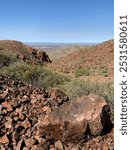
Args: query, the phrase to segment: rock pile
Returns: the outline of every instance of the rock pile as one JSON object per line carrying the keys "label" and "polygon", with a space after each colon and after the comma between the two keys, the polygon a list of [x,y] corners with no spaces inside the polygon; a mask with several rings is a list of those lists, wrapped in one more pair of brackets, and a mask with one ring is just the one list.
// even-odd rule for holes
{"label": "rock pile", "polygon": [[20,81],[14,80],[8,77],[6,77],[0,76],[0,149],[14,149],[18,150],[22,148],[23,147],[27,147],[29,150],[32,146],[37,144],[37,147],[41,142],[42,144],[46,139],[38,137],[37,132],[37,125],[38,119],[41,115],[44,116],[48,111],[52,111],[55,107],[59,107],[63,102],[68,100],[68,98],[65,94],[62,98],[60,94],[57,95],[57,90],[53,90],[55,91],[55,100],[52,96],[51,93],[48,93],[44,90],[37,88],[33,87],[30,85]]}
{"label": "rock pile", "polygon": [[[66,94],[61,91],[56,89],[52,89],[48,92],[42,89],[34,87],[31,85],[18,80],[15,80],[10,77],[0,76],[0,150],[62,150],[109,150],[113,150],[113,131],[108,133],[107,129],[111,129],[111,126],[107,126],[107,122],[111,125],[108,114],[108,108],[105,102],[102,98],[98,98],[98,102],[96,106],[95,106],[89,102],[90,104],[88,108],[94,106],[95,112],[91,112],[87,120],[86,119],[88,115],[88,109],[84,115],[84,110],[87,106],[85,101],[86,99],[91,100],[87,97],[80,98],[76,100],[77,104],[76,106],[74,101],[70,102]],[[70,117],[73,117],[72,121],[77,121],[76,122],[76,127],[80,122],[80,130],[78,131],[78,127],[71,130],[71,123]],[[66,122],[64,130],[60,129],[64,126],[57,126],[57,124],[52,125],[58,121],[62,124],[65,120]],[[106,114],[106,119],[103,119],[103,123],[100,127],[100,118],[104,117],[103,114]],[[79,105],[81,101],[84,103],[82,107],[84,107],[83,109],[79,108]],[[86,121],[92,118],[93,117],[94,124],[91,124],[91,122]],[[76,115],[80,115],[80,113],[83,113],[83,122],[80,116],[74,116]],[[95,96],[91,96],[92,101],[95,100]],[[48,133],[45,125],[49,125]],[[68,135],[69,141],[64,134]],[[55,138],[58,134],[60,138]],[[67,120],[64,117],[68,116]],[[90,129],[90,134],[89,132],[87,129]],[[68,132],[73,131],[71,134]],[[52,134],[52,130],[55,134]],[[76,132],[75,131],[74,129],[77,129]],[[56,135],[56,130],[58,132]],[[72,126],[74,123],[72,122]],[[42,128],[45,127],[45,129]]]}

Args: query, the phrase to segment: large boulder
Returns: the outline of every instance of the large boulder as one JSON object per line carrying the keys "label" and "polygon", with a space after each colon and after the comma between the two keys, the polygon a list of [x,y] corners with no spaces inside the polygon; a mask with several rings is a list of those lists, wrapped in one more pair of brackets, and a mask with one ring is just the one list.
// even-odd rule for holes
{"label": "large boulder", "polygon": [[56,141],[57,140],[62,140],[62,142],[67,143],[71,142],[72,143],[76,144],[82,142],[88,138],[92,136],[100,135],[103,134],[111,129],[112,125],[110,118],[110,109],[106,102],[102,97],[95,95],[90,94],[92,95],[87,96],[83,96],[76,99],[68,102],[64,104],[60,107],[56,109],[52,112],[50,112],[44,117],[40,119],[38,124],[40,128],[40,134]]}

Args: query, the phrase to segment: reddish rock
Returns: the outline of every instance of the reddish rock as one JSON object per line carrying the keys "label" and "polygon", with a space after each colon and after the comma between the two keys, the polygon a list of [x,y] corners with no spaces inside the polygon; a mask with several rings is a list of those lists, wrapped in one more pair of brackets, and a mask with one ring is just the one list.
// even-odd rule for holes
{"label": "reddish rock", "polygon": [[59,150],[57,149],[53,147],[54,148],[50,148],[50,150]]}
{"label": "reddish rock", "polygon": [[13,111],[13,109],[10,103],[6,101],[2,103],[2,106],[8,109],[6,110],[9,112]]}
{"label": "reddish rock", "polygon": [[5,120],[7,120],[4,124],[6,128],[11,128],[12,127],[12,123],[13,119],[9,117]]}
{"label": "reddish rock", "polygon": [[18,103],[18,99],[14,98],[11,105],[12,105],[13,108],[17,108],[19,104]]}
{"label": "reddish rock", "polygon": [[24,120],[24,122],[22,124],[22,125],[25,129],[29,127],[31,127],[30,121],[28,119]]}
{"label": "reddish rock", "polygon": [[50,89],[48,92],[51,98],[57,100],[55,99],[59,99],[57,98],[64,100],[62,101],[67,101],[68,99],[67,95],[62,91],[58,89]]}
{"label": "reddish rock", "polygon": [[31,133],[32,134],[30,129],[28,129],[25,135],[28,137],[31,137]]}
{"label": "reddish rock", "polygon": [[9,143],[9,139],[8,139],[7,135],[5,135],[1,138],[0,139],[0,143],[4,144]]}
{"label": "reddish rock", "polygon": [[48,135],[56,140],[61,140],[66,143],[70,142],[74,143],[78,143],[84,139],[82,138],[87,138],[90,136],[95,136],[100,134],[104,131],[106,131],[110,129],[112,125],[110,118],[109,111],[109,107],[103,98],[99,96],[93,95],[88,95],[90,96],[86,96],[80,97],[75,100],[73,100],[68,103],[66,103],[57,109],[47,115],[43,118],[41,118],[39,125],[41,128],[41,133]]}
{"label": "reddish rock", "polygon": [[47,106],[43,106],[42,109],[43,112],[48,112],[46,111],[50,112],[51,111],[49,107]]}
{"label": "reddish rock", "polygon": [[98,143],[102,140],[102,136],[96,136],[98,137],[94,137],[92,140],[97,143]]}
{"label": "reddish rock", "polygon": [[21,112],[19,115],[19,119],[22,120],[26,119],[25,118],[25,114],[24,116]]}
{"label": "reddish rock", "polygon": [[32,146],[36,143],[36,140],[32,138],[27,139],[25,141],[26,147],[30,148]]}
{"label": "reddish rock", "polygon": [[51,145],[49,145],[50,150],[51,149],[55,147],[52,143]]}
{"label": "reddish rock", "polygon": [[48,91],[48,94],[49,96],[48,100],[52,107],[53,106],[52,110],[53,109],[58,107],[58,106],[63,104],[63,103],[68,101],[69,99],[67,95],[62,91],[58,89],[53,89],[55,88],[51,89]]}
{"label": "reddish rock", "polygon": [[97,150],[102,150],[100,145],[99,147],[98,145]]}
{"label": "reddish rock", "polygon": [[3,109],[2,112],[3,114],[7,114],[7,110],[5,109]]}
{"label": "reddish rock", "polygon": [[32,147],[31,145],[31,150],[38,150],[37,147],[37,145],[33,145]]}
{"label": "reddish rock", "polygon": [[23,150],[29,150],[29,148],[28,147],[24,147]]}
{"label": "reddish rock", "polygon": [[15,112],[18,114],[21,114],[22,112],[22,108],[16,108]]}
{"label": "reddish rock", "polygon": [[104,144],[102,149],[105,150],[109,150],[109,146],[106,144]]}
{"label": "reddish rock", "polygon": [[80,150],[80,147],[76,145],[77,146],[74,146],[70,149],[73,150]]}
{"label": "reddish rock", "polygon": [[6,89],[1,96],[4,100],[7,96],[9,92],[9,91],[10,90]]}
{"label": "reddish rock", "polygon": [[64,150],[64,148],[62,142],[59,140],[55,142],[55,148],[59,150]]}

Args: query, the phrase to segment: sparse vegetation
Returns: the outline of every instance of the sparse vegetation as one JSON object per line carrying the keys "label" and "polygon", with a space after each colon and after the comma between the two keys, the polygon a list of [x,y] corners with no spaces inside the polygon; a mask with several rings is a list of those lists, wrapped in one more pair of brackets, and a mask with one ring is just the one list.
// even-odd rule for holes
{"label": "sparse vegetation", "polygon": [[62,75],[58,73],[53,72],[44,68],[44,67],[36,65],[29,64],[21,62],[20,62],[13,64],[7,67],[5,67],[3,68],[1,73],[4,75],[10,76],[14,76],[12,77],[23,80],[34,85],[40,87],[45,88],[49,89],[47,88],[55,87],[59,85],[64,83],[65,82],[69,81],[69,77],[67,77],[64,75]]}
{"label": "sparse vegetation", "polygon": [[81,76],[96,76],[101,75],[105,77],[108,77],[109,75],[109,71],[108,67],[104,66],[101,67],[97,66],[93,66],[93,67],[85,69],[86,68],[81,68],[77,69],[74,73],[75,77],[77,78]]}
{"label": "sparse vegetation", "polygon": [[59,87],[62,88],[71,98],[75,98],[83,95],[87,95],[91,93],[92,93],[102,96],[107,100],[110,101],[112,98],[113,100],[113,83],[105,83],[93,82],[80,80],[74,79],[73,79],[69,82],[64,82],[66,83]]}
{"label": "sparse vegetation", "polygon": [[88,69],[80,68],[81,69],[77,69],[75,72],[75,77],[85,76],[89,76],[90,75],[90,71]]}
{"label": "sparse vegetation", "polygon": [[0,68],[4,66],[8,66],[12,63],[16,61],[17,61],[17,59],[16,54],[11,53],[7,51],[7,50],[2,48],[1,46],[0,48]]}
{"label": "sparse vegetation", "polygon": [[7,66],[10,64],[11,60],[11,58],[5,55],[1,54],[0,55],[0,67]]}
{"label": "sparse vegetation", "polygon": [[107,77],[109,73],[109,69],[106,67],[101,67],[101,74],[102,74]]}
{"label": "sparse vegetation", "polygon": [[[77,78],[77,76],[86,76],[86,72],[89,76],[97,76],[106,77],[104,76],[112,77],[114,73],[113,70],[114,65],[113,65],[114,47],[114,43],[112,39],[111,41],[107,41],[103,43],[89,47],[89,46],[78,50],[68,55],[57,61],[50,64],[49,63],[49,68],[51,68],[53,70],[60,72],[65,72],[67,70],[66,72],[72,73],[75,73]],[[102,70],[101,69],[102,65],[103,66],[108,69]],[[54,55],[53,55],[54,57],[56,56]],[[86,71],[87,70],[89,71]]]}

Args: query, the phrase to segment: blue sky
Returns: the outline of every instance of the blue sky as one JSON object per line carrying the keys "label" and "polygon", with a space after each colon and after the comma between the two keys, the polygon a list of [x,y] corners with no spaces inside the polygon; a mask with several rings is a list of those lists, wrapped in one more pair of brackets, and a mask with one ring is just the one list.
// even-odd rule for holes
{"label": "blue sky", "polygon": [[4,39],[17,40],[25,42],[84,42],[82,43],[89,42],[99,42],[114,38],[114,0],[0,0],[0,40]]}

